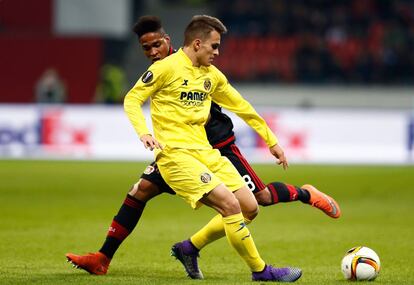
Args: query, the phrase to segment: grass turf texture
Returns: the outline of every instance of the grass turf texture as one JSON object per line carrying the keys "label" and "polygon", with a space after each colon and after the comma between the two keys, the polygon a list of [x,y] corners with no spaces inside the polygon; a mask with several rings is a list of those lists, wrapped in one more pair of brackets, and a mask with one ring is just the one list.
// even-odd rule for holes
{"label": "grass turf texture", "polygon": [[[130,186],[136,181],[146,164],[126,162],[0,161],[0,284],[227,284],[252,284],[249,270],[224,239],[208,246],[201,253],[200,265],[206,278],[201,282],[187,279],[181,265],[168,254],[173,243],[188,237],[211,218],[214,212],[206,207],[194,212],[182,199],[164,194],[149,203],[138,226],[119,249],[106,276],[92,276],[83,271],[72,268],[65,258],[65,252],[82,253],[99,250],[112,218],[118,210]],[[343,215],[339,220],[330,219],[318,210],[298,202],[281,204],[261,209],[260,215],[249,227],[263,258],[268,262],[278,266],[293,265],[303,269],[303,275],[298,284],[350,284],[344,280],[340,271],[340,262],[347,249],[359,245],[365,245],[374,249],[381,258],[382,271],[374,284],[414,284],[414,275],[412,270],[414,246],[414,228],[412,204],[414,197],[414,167],[404,166],[334,166],[292,165],[287,172],[273,165],[256,165],[255,169],[265,182],[282,181],[297,185],[312,183],[336,198],[342,207]]]}

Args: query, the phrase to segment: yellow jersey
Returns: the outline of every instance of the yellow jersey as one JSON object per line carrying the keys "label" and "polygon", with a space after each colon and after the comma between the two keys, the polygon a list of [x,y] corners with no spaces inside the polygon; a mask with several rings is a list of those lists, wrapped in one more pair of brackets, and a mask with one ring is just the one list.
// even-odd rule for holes
{"label": "yellow jersey", "polygon": [[208,141],[204,127],[208,119],[212,100],[221,106],[235,113],[254,129],[262,137],[269,147],[277,144],[277,139],[265,122],[263,118],[259,116],[252,106],[229,84],[227,79],[214,65],[195,67],[189,57],[181,49],[175,53],[151,65],[127,94],[124,101],[124,109],[135,130],[140,137],[145,134],[150,134],[142,110],[143,103],[150,97],[151,101],[150,108],[154,132],[154,136],[164,147],[192,149],[206,149],[211,147]]}

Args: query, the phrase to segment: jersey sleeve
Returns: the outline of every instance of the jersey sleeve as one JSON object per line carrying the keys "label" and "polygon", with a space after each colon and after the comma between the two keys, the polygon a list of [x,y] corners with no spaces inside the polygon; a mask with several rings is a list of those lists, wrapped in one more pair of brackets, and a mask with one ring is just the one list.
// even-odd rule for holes
{"label": "jersey sleeve", "polygon": [[168,71],[166,73],[167,68],[165,65],[159,64],[156,62],[140,77],[132,89],[126,94],[124,101],[124,109],[129,119],[135,130],[140,137],[145,134],[151,134],[147,126],[145,118],[142,111],[142,106],[147,99],[154,94],[164,85],[167,79]]}
{"label": "jersey sleeve", "polygon": [[217,76],[218,83],[212,95],[212,100],[221,106],[231,111],[237,115],[241,118],[251,127],[259,134],[269,147],[273,146],[278,143],[277,137],[268,126],[264,119],[258,114],[249,102],[245,100],[235,88],[231,86],[224,74],[217,69],[214,70]]}

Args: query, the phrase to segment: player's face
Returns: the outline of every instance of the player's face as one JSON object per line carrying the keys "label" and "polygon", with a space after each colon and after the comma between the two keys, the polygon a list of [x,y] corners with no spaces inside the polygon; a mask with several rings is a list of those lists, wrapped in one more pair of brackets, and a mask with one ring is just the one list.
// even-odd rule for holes
{"label": "player's face", "polygon": [[164,58],[168,56],[170,48],[170,38],[166,35],[156,32],[152,32],[144,34],[140,37],[139,41],[144,52],[144,55],[153,62]]}
{"label": "player's face", "polygon": [[219,49],[221,37],[220,33],[216,31],[212,31],[209,37],[205,40],[201,40],[200,43],[200,48],[198,52],[198,61],[200,65],[207,66],[211,65],[214,60],[215,57],[219,55]]}

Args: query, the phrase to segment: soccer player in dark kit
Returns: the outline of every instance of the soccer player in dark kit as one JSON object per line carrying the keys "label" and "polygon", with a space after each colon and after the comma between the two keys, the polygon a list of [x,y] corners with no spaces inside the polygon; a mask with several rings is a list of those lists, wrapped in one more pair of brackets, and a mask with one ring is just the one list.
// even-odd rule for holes
{"label": "soccer player in dark kit", "polygon": [[[209,120],[205,126],[207,137],[211,145],[220,151],[221,155],[226,156],[236,168],[254,195],[259,205],[266,206],[272,205],[282,202],[291,202],[299,200],[303,203],[311,205],[319,209],[332,218],[339,218],[341,213],[339,206],[334,199],[319,191],[313,186],[308,184],[299,187],[281,182],[273,182],[265,185],[254,171],[235,144],[236,139],[234,135],[232,120],[221,111],[221,107],[213,102],[211,107]],[[133,186],[112,222],[103,245],[98,252],[84,255],[78,255],[69,253],[65,256],[76,266],[85,270],[92,274],[106,274],[111,260],[121,243],[133,230],[137,224],[145,207],[145,203],[161,193],[175,194],[173,190],[167,185],[161,176],[155,161],[146,168],[139,181]],[[160,60],[175,52],[171,44],[170,38],[163,29],[160,19],[154,16],[143,16],[138,20],[133,29],[138,38],[140,44],[146,57],[153,62]],[[197,257],[200,250],[215,238],[205,238],[205,232],[203,228],[189,239],[174,245],[172,249],[172,254],[182,262],[189,276],[194,279],[202,279],[202,274],[197,263]],[[277,148],[279,163],[286,169],[287,163],[282,148]],[[222,238],[218,236],[214,239]]]}

